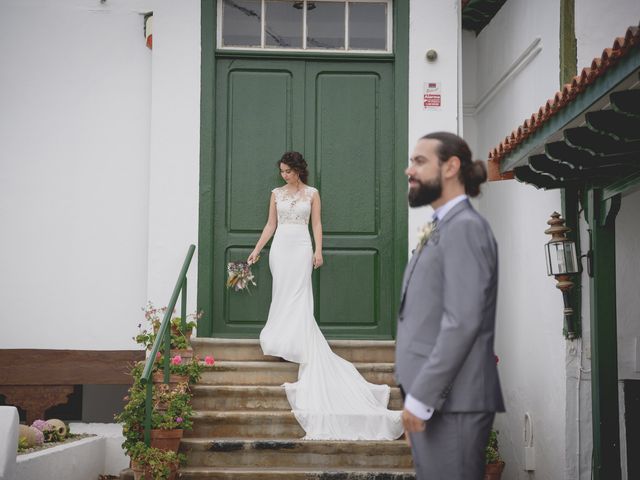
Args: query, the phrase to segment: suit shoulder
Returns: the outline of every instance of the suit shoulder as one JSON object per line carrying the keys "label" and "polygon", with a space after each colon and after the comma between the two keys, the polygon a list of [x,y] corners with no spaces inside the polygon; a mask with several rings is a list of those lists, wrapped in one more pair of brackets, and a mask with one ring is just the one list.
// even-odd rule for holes
{"label": "suit shoulder", "polygon": [[479,213],[473,208],[468,208],[458,213],[450,222],[452,226],[471,228],[485,227],[489,225],[487,220]]}
{"label": "suit shoulder", "polygon": [[492,242],[495,241],[493,233],[489,223],[486,219],[473,208],[469,208],[461,212],[454,218],[450,224],[449,229],[453,236],[468,236],[480,240],[484,239]]}

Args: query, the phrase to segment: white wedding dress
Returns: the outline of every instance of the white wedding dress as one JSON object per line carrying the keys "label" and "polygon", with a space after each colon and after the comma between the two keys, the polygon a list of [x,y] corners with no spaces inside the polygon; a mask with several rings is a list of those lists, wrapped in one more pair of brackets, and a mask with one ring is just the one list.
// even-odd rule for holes
{"label": "white wedding dress", "polygon": [[299,364],[298,382],[283,384],[294,415],[306,433],[304,439],[341,440],[394,440],[403,434],[401,411],[391,411],[386,408],[389,400],[390,386],[368,383],[352,364],[333,353],[316,323],[313,312],[313,297],[311,280],[313,255],[308,225],[311,209],[311,201],[316,188],[307,186],[292,196],[283,187],[274,189],[278,220],[278,225],[269,254],[269,264],[273,279],[272,299],[267,322],[260,335],[260,343],[264,354],[280,357]]}

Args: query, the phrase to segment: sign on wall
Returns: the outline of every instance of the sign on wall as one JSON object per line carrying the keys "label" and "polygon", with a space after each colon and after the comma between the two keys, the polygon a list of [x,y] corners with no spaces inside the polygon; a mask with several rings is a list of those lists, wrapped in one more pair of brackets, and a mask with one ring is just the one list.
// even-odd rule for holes
{"label": "sign on wall", "polygon": [[441,88],[441,82],[424,82],[423,101],[423,110],[438,110],[442,107]]}

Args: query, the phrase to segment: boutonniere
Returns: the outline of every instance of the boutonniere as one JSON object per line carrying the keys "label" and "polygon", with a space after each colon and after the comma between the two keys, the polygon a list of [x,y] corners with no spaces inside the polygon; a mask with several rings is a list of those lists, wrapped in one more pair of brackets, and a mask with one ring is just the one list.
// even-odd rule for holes
{"label": "boutonniere", "polygon": [[435,227],[433,222],[429,222],[418,229],[418,243],[415,250],[416,252],[420,252],[421,250],[427,242],[434,232]]}

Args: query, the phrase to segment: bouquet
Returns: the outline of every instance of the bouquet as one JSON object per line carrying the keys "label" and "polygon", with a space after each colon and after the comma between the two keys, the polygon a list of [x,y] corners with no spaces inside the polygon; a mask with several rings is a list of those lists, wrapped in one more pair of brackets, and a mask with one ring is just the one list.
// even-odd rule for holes
{"label": "bouquet", "polygon": [[232,288],[236,291],[246,290],[249,291],[249,286],[252,285],[256,286],[253,274],[248,263],[241,261],[236,262],[229,262],[227,268],[228,275],[227,288]]}

